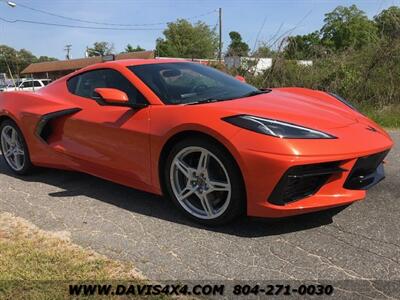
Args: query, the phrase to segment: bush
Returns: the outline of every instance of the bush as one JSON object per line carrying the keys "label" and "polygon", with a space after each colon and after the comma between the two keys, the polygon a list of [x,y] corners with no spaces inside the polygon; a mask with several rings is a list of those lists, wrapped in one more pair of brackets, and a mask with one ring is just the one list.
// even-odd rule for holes
{"label": "bush", "polygon": [[[378,43],[372,44],[360,50],[348,49],[342,52],[330,53],[313,60],[313,66],[303,66],[292,60],[286,60],[282,54],[276,56],[271,68],[258,75],[240,70],[248,82],[258,87],[273,87],[296,86],[333,92],[342,96],[373,118],[384,125],[396,127],[400,127],[400,40],[389,42],[382,38]],[[390,116],[390,118],[386,119],[385,115]]]}

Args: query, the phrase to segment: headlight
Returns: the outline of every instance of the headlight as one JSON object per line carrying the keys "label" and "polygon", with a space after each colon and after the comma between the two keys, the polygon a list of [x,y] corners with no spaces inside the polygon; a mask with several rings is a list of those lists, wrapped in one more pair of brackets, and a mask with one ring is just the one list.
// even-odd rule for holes
{"label": "headlight", "polygon": [[224,121],[242,128],[250,130],[255,132],[272,136],[280,138],[297,139],[335,139],[336,137],[326,133],[316,130],[285,122],[248,115],[237,115],[234,116],[223,118]]}
{"label": "headlight", "polygon": [[329,95],[335,98],[347,106],[356,111],[359,112],[355,107],[342,97],[333,93],[329,92],[328,93]]}

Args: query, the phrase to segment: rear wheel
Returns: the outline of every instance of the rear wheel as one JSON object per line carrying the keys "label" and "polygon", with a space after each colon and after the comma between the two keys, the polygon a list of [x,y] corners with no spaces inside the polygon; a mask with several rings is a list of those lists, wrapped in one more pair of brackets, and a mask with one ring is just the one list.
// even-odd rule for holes
{"label": "rear wheel", "polygon": [[239,215],[244,211],[245,203],[245,195],[240,172],[238,168],[228,152],[221,146],[205,139],[196,139],[183,140],[174,146],[167,159],[166,167],[164,177],[168,193],[177,206],[188,216],[198,222],[208,225],[220,225],[230,221]]}
{"label": "rear wheel", "polygon": [[24,138],[20,130],[17,125],[12,120],[6,120],[1,123],[0,128],[0,132],[1,150],[5,161],[8,167],[14,172],[20,175],[28,174],[32,169],[32,164],[30,158],[28,149]]}

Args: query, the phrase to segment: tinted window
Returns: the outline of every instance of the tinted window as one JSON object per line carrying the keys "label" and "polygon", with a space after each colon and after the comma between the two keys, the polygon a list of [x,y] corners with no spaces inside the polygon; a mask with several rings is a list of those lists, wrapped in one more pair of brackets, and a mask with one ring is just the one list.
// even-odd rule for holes
{"label": "tinted window", "polygon": [[75,76],[71,78],[67,81],[67,87],[70,93],[75,94],[76,89],[78,81],[80,76]]}
{"label": "tinted window", "polygon": [[118,71],[111,69],[98,69],[100,70],[89,71],[71,78],[67,82],[68,90],[72,93],[79,96],[87,98],[91,98],[96,95],[94,90],[97,88],[112,88],[120,90],[125,92],[128,96],[130,101],[136,103],[147,103],[143,95],[122,75]]}
{"label": "tinted window", "polygon": [[29,88],[33,87],[33,82],[31,81],[26,81],[22,83],[22,87],[25,88]]}
{"label": "tinted window", "polygon": [[50,82],[51,84],[51,80],[43,80],[42,82],[45,86],[49,84]]}
{"label": "tinted window", "polygon": [[208,99],[221,100],[233,99],[243,97],[250,93],[258,91],[256,88],[248,84],[241,82],[230,76],[213,68],[194,63],[184,62],[179,62],[175,63],[169,63],[149,64],[127,67],[155,92],[164,103],[171,104],[178,104],[191,103]]}
{"label": "tinted window", "polygon": [[42,86],[39,81],[34,81],[34,87],[41,87]]}

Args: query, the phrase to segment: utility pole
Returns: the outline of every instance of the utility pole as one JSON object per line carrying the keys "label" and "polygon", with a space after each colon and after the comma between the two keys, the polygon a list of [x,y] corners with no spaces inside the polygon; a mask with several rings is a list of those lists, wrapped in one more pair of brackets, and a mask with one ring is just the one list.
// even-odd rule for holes
{"label": "utility pole", "polygon": [[219,61],[221,64],[222,58],[222,8],[219,8],[219,51],[218,55]]}
{"label": "utility pole", "polygon": [[71,58],[70,54],[72,46],[73,45],[69,44],[65,46],[64,51],[65,51],[67,52],[66,57],[67,60],[70,60]]}

